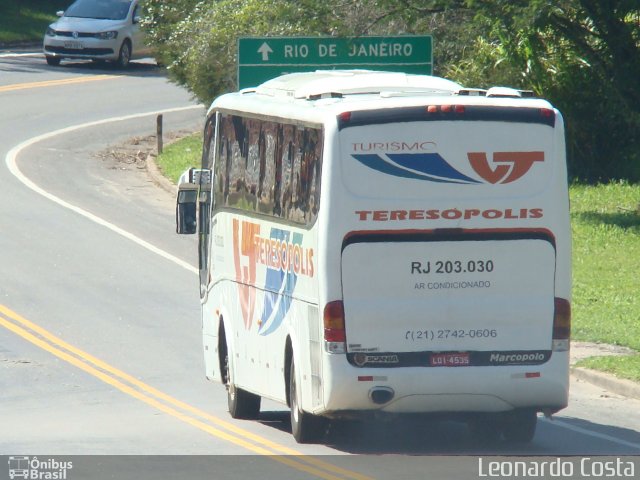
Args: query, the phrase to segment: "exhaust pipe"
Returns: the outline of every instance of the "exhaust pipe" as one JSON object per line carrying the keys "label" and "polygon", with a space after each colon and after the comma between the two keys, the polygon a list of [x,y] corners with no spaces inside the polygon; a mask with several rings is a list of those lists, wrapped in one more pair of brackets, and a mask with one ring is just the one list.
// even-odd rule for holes
{"label": "exhaust pipe", "polygon": [[369,392],[369,397],[372,402],[378,405],[382,405],[387,403],[391,401],[395,394],[394,390],[389,387],[385,387],[379,386],[377,387],[373,387]]}

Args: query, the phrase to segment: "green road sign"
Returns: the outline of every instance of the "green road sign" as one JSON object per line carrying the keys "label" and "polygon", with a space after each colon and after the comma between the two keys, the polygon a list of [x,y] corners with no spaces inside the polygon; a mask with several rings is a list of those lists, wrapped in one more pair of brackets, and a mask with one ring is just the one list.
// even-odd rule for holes
{"label": "green road sign", "polygon": [[270,79],[286,73],[313,71],[321,69],[365,69],[432,75],[432,36],[364,37],[283,37],[239,38],[238,43],[238,88],[254,87]]}

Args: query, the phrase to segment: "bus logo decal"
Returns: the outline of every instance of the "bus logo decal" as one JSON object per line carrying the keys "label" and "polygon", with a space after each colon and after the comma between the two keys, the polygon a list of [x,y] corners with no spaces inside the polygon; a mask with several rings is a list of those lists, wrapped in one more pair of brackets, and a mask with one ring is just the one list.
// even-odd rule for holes
{"label": "bus logo decal", "polygon": [[[284,245],[280,252],[281,258],[280,265],[268,265],[266,274],[264,303],[260,318],[265,319],[259,328],[258,333],[263,336],[274,332],[282,323],[291,306],[292,297],[298,278],[294,268],[283,268],[289,265],[293,265],[294,259],[289,257],[293,256],[294,248],[287,248],[288,245],[298,246],[302,244],[302,234],[294,233],[272,227],[270,239],[276,240],[278,245]],[[288,241],[292,235],[292,242]]]}
{"label": "bus logo decal", "polygon": [[474,152],[468,153],[468,158],[473,170],[486,181],[492,184],[500,183],[503,184],[510,183],[517,180],[526,174],[531,168],[535,162],[544,162],[544,152],[538,151],[530,152],[494,152],[493,157],[493,163],[496,167],[492,169],[487,159],[487,154],[484,152]]}
{"label": "bus logo decal", "polygon": [[236,280],[241,310],[245,327],[248,331],[252,327],[256,309],[258,286],[256,282],[258,265],[266,266],[264,286],[264,300],[258,323],[258,334],[267,335],[278,329],[291,307],[293,294],[300,275],[310,277],[314,277],[314,249],[302,247],[303,234],[272,227],[269,239],[260,235],[260,224],[233,219],[233,250]]}
{"label": "bus logo decal", "polygon": [[474,179],[457,170],[438,153],[403,153],[371,154],[351,154],[354,158],[364,165],[385,174],[400,177],[440,183],[463,184],[505,184],[514,182],[524,176],[532,167],[535,162],[544,162],[544,151],[531,151],[529,152],[494,152],[492,158],[493,169],[489,163],[486,152],[471,152],[467,154],[469,163],[473,170],[481,179]]}
{"label": "bus logo decal", "polygon": [[374,154],[361,154],[353,155],[354,158],[366,166],[383,173],[399,177],[430,181],[433,182],[463,184],[476,184],[480,182],[465,175],[455,169],[438,153],[426,153],[408,154],[405,153],[401,154],[388,154],[384,155]]}
{"label": "bus logo decal", "polygon": [[251,328],[255,305],[256,295],[255,285],[257,264],[256,259],[255,239],[260,232],[260,225],[258,224],[233,219],[233,232],[234,260],[237,284],[242,314],[246,330]]}

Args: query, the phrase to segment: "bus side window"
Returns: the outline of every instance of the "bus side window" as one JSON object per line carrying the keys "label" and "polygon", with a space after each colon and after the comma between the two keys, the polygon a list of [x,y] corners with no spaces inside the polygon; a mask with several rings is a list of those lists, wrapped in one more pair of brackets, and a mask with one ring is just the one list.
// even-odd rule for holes
{"label": "bus side window", "polygon": [[218,152],[220,160],[214,167],[215,172],[214,205],[215,210],[227,207],[235,210],[254,212],[272,217],[278,217],[297,224],[312,225],[317,215],[319,201],[322,146],[322,129],[281,123],[275,121],[241,117],[237,115],[225,114],[220,119]]}

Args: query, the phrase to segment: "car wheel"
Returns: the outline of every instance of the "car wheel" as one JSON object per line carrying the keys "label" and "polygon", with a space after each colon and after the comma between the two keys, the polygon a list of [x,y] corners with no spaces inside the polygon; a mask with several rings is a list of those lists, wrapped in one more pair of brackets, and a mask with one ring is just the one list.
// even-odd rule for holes
{"label": "car wheel", "polygon": [[294,363],[292,359],[290,370],[290,374],[289,387],[290,391],[291,427],[294,438],[298,443],[314,443],[320,440],[325,433],[327,423],[324,418],[310,414],[301,410],[298,401],[298,390]]}
{"label": "car wheel", "polygon": [[60,64],[61,60],[59,57],[47,56],[45,57],[48,65],[53,66],[57,66]]}
{"label": "car wheel", "polygon": [[126,68],[129,64],[131,57],[131,45],[129,40],[125,40],[121,46],[118,58],[115,64],[120,68]]}

